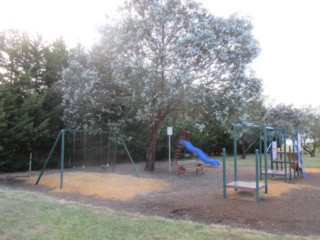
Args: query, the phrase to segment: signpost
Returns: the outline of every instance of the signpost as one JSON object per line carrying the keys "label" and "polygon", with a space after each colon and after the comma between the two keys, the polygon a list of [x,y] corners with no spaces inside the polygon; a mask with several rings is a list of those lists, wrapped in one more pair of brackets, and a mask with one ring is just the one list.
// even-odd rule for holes
{"label": "signpost", "polygon": [[168,146],[169,150],[169,174],[171,171],[171,137],[173,132],[173,128],[171,127],[167,127],[167,133],[169,141],[168,140],[169,148]]}

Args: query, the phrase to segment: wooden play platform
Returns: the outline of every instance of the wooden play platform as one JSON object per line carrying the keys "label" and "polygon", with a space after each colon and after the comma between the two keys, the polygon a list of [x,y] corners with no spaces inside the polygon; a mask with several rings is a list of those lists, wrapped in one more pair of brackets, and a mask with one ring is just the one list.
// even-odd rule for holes
{"label": "wooden play platform", "polygon": [[[256,190],[257,186],[256,182],[254,181],[249,182],[243,181],[234,181],[227,184],[226,185],[227,188],[241,189],[246,190]],[[258,187],[260,189],[265,188],[265,184],[261,182],[259,182]]]}
{"label": "wooden play platform", "polygon": [[[271,160],[271,168],[267,172],[268,175],[275,176],[285,176],[285,182],[289,174],[289,179],[292,180],[292,176],[294,178],[300,174],[301,169],[299,165],[299,162],[298,153],[294,152],[277,152],[276,156],[280,155],[280,158],[274,159]],[[284,154],[286,155],[286,158],[282,159]],[[293,175],[292,173],[291,171],[293,171]],[[263,173],[265,173],[264,170]]]}
{"label": "wooden play platform", "polygon": [[256,199],[256,201],[259,201],[260,195],[259,193],[261,189],[266,188],[266,184],[259,181],[232,181],[234,182],[230,182],[225,185],[224,195],[225,199],[227,195],[226,190],[226,188],[231,188],[235,189],[235,191],[239,190],[250,191],[255,191]]}
{"label": "wooden play platform", "polygon": [[[286,172],[283,170],[277,170],[271,169],[273,170],[268,170],[267,173],[268,175],[277,176],[285,176]],[[262,171],[263,175],[265,172],[266,171]],[[289,174],[289,171],[291,170],[287,171],[287,174]]]}

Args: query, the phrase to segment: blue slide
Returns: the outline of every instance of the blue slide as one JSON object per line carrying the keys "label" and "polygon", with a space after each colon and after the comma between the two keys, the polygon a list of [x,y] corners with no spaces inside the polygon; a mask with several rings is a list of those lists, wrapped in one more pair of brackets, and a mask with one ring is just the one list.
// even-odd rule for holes
{"label": "blue slide", "polygon": [[220,162],[217,160],[209,158],[201,149],[194,147],[190,141],[179,141],[179,144],[183,146],[189,151],[197,155],[201,160],[207,164],[209,164],[215,167],[216,167],[220,166]]}

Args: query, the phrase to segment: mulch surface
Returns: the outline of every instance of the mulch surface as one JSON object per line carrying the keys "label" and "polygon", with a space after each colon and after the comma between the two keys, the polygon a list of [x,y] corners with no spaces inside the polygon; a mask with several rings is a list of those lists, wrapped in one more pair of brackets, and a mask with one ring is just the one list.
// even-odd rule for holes
{"label": "mulch surface", "polygon": [[[320,236],[320,169],[306,169],[308,174],[306,178],[300,176],[285,184],[283,177],[269,177],[268,194],[264,194],[264,188],[260,192],[260,202],[255,201],[255,192],[227,190],[227,199],[223,198],[222,175],[222,168],[204,167],[203,171],[196,171],[196,167],[192,164],[186,164],[187,171],[179,176],[175,167],[169,174],[167,162],[157,162],[155,172],[143,172],[144,164],[140,163],[136,165],[142,177],[137,178],[131,164],[116,165],[115,173],[112,173],[112,168],[104,169],[97,167],[65,169],[63,190],[59,189],[60,173],[56,170],[46,170],[38,186],[34,185],[38,172],[0,175],[0,184],[14,188],[41,192],[55,197],[103,207],[108,207],[118,210],[149,215],[154,215],[172,219],[187,220],[207,224],[217,224],[263,231],[276,234],[289,234],[305,236]],[[254,181],[255,169],[248,167],[240,167],[239,172],[239,181]],[[233,181],[233,168],[227,168],[227,182]]]}

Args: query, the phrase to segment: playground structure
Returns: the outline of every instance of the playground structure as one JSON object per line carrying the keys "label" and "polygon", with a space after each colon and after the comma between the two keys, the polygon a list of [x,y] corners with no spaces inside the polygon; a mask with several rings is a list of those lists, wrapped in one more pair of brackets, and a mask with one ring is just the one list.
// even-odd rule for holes
{"label": "playground structure", "polygon": [[[270,144],[268,148],[272,148],[272,151],[270,151],[271,169],[267,171],[269,175],[274,175],[285,176],[285,180],[287,183],[286,173],[286,169],[290,170],[289,171],[290,181],[301,173],[305,178],[307,175],[304,166],[302,155],[302,141],[301,136],[298,132],[290,134],[287,134],[286,130],[282,130],[278,135],[276,131],[275,133],[276,138],[274,142],[271,138],[270,140]],[[288,146],[287,141],[288,138],[291,138],[291,142],[292,142],[291,146]],[[280,164],[280,170],[278,169]],[[293,171],[293,176],[291,171],[291,170]]]}
{"label": "playground structure", "polygon": [[[306,176],[303,165],[301,150],[301,137],[297,132],[292,139],[293,144],[293,152],[290,147],[288,153],[286,141],[287,137],[286,130],[279,130],[270,126],[262,125],[247,125],[235,124],[233,128],[234,136],[234,182],[226,183],[226,170],[225,152],[223,158],[223,195],[225,199],[227,196],[226,188],[233,188],[237,191],[238,189],[247,190],[255,190],[256,200],[259,201],[260,196],[259,194],[261,189],[265,188],[265,193],[268,193],[268,175],[275,176],[275,175],[284,176],[285,182],[287,182],[288,173],[291,181],[292,179],[292,169],[294,173],[293,176],[299,175],[299,172],[303,173],[303,176]],[[239,181],[238,173],[237,152],[237,129],[247,128],[256,129],[259,131],[259,149],[255,149],[255,164],[256,174],[255,181]],[[279,153],[281,153],[280,158],[278,158],[278,145],[282,145],[283,141],[284,151]],[[268,168],[268,152],[270,148],[270,163],[271,169]],[[277,137],[282,136],[282,141],[277,138],[275,142],[271,136],[274,135]],[[268,133],[270,133],[270,143],[268,147]],[[263,148],[264,161],[262,161],[262,150]],[[278,164],[281,164],[281,170],[278,169]],[[264,183],[261,181],[264,175]],[[281,132],[284,134],[276,134]],[[274,165],[276,165],[276,169],[274,169]],[[283,154],[284,159],[281,158]]]}
{"label": "playground structure", "polygon": [[227,198],[227,193],[226,189],[229,188],[233,188],[237,191],[238,189],[245,190],[255,190],[256,201],[259,201],[260,197],[260,190],[264,188],[267,189],[267,183],[261,183],[260,181],[259,166],[259,152],[257,148],[255,151],[255,171],[256,177],[255,182],[253,181],[240,181],[236,180],[232,182],[228,183],[226,183],[226,162],[225,149],[223,149],[223,194],[224,198]]}
{"label": "playground structure", "polygon": [[[100,164],[103,169],[108,168],[109,166],[111,155],[113,155],[112,167],[114,173],[116,161],[117,151],[117,145],[122,145],[132,165],[134,170],[137,177],[141,176],[140,175],[131,156],[129,151],[121,134],[115,131],[104,131],[100,130],[96,131],[84,130],[78,130],[62,129],[59,133],[46,160],[45,161],[43,166],[36,181],[35,185],[39,185],[38,184],[44,172],[47,168],[48,164],[60,142],[60,189],[63,189],[63,183],[65,163],[65,154],[66,146],[72,145],[72,153],[69,155],[72,159],[72,167],[75,167],[75,162],[77,150],[76,147],[76,138],[79,134],[83,135],[82,154],[83,152],[82,168],[85,168],[86,159],[88,154],[87,147],[87,140],[89,136],[93,136],[97,139],[98,147],[94,151],[96,154],[95,158],[100,158]],[[106,151],[106,162],[103,158],[103,145],[108,144],[104,147]],[[111,152],[112,144],[114,148],[113,154]],[[104,138],[101,136],[104,135]]]}
{"label": "playground structure", "polygon": [[[210,158],[200,149],[196,147],[189,141],[190,137],[190,132],[185,130],[181,132],[181,133],[177,148],[176,149],[174,153],[174,156],[172,165],[178,166],[178,175],[184,174],[186,172],[186,168],[184,165],[178,164],[178,161],[183,150],[186,149],[190,152],[194,154],[201,160],[205,163],[211,166],[216,167],[220,166],[220,162],[218,160]],[[196,170],[196,173],[201,172],[203,172],[203,164],[201,163],[196,162],[195,166]]]}
{"label": "playground structure", "polygon": [[[276,138],[276,142],[270,135],[280,136],[275,128],[263,125],[234,125],[234,181],[226,184],[226,172],[225,149],[223,149],[223,181],[224,197],[227,197],[226,189],[229,188],[248,190],[255,190],[256,194],[256,200],[259,201],[259,191],[264,188],[266,193],[268,193],[268,175],[281,175],[285,177],[285,182],[287,182],[287,175],[290,174],[290,180],[292,179],[291,170],[294,171],[293,178],[301,172],[306,177],[303,165],[301,150],[301,137],[297,132],[292,139],[292,147],[289,147],[289,152],[287,152],[286,139],[286,133],[284,130],[282,140]],[[118,132],[112,131],[99,131],[73,130],[63,129],[60,132],[42,168],[35,184],[38,184],[55,150],[60,146],[60,189],[63,189],[63,183],[66,146],[72,146],[72,153],[70,153],[69,166],[71,161],[73,167],[75,167],[76,149],[76,136],[83,135],[83,154],[82,167],[85,167],[87,151],[86,148],[86,143],[89,136],[94,136],[96,139],[95,145],[97,145],[96,151],[96,158],[100,158],[101,167],[105,169],[109,167],[110,160],[110,156],[113,155],[112,165],[114,170],[116,159],[117,146],[121,144],[130,160],[136,175],[140,176],[138,171],[122,136]],[[239,181],[237,161],[237,130],[242,128],[251,128],[259,130],[259,149],[256,150],[256,174],[255,181],[245,182],[247,181]],[[220,166],[220,162],[207,156],[201,149],[197,148],[189,141],[190,135],[190,131],[182,131],[179,142],[174,154],[173,165],[178,166],[178,175],[184,174],[187,171],[185,165],[177,163],[183,148],[194,154],[206,165],[196,162],[195,167],[196,173],[202,173],[204,167],[209,165],[215,167]],[[283,143],[284,147],[283,151],[278,152],[279,141]],[[105,156],[106,162],[103,156],[102,149],[106,148]],[[270,165],[268,162],[268,152],[270,149]],[[264,162],[262,162],[262,148],[264,151]],[[114,144],[114,150],[112,155],[111,151],[111,145]],[[268,147],[268,139],[271,141]],[[261,181],[264,176],[264,183]],[[269,165],[272,169],[267,169]],[[68,132],[68,137],[65,136]],[[109,145],[105,147],[102,145]],[[281,169],[279,170],[279,163]]]}
{"label": "playground structure", "polygon": [[[235,124],[233,128],[234,138],[234,181],[227,183],[226,178],[226,166],[225,151],[223,158],[223,194],[224,198],[227,198],[227,193],[226,188],[233,188],[235,191],[240,190],[255,190],[256,200],[258,202],[260,198],[260,190],[264,188],[266,194],[268,191],[268,176],[267,171],[268,167],[267,158],[267,126],[257,125],[252,125],[248,126],[237,124]],[[237,128],[251,128],[259,130],[259,151],[257,148],[255,151],[255,181],[239,181],[238,173],[237,152]],[[265,168],[264,183],[260,181],[262,178],[262,160],[261,156],[262,150],[262,134],[264,141],[264,166]]]}

